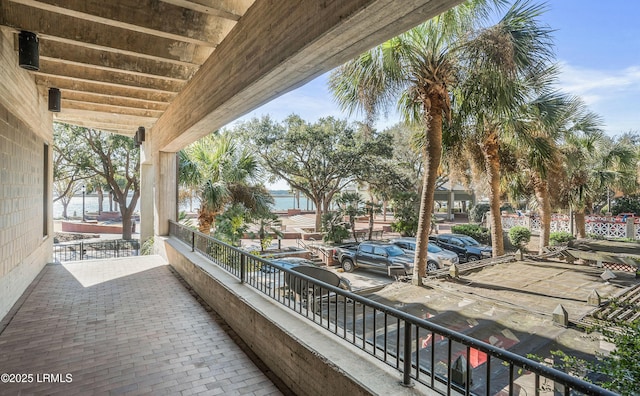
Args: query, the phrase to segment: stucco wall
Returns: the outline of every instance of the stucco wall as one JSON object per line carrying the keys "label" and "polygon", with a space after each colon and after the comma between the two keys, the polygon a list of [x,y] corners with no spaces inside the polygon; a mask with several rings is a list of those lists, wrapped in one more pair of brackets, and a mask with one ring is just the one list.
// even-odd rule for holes
{"label": "stucco wall", "polygon": [[[47,262],[51,261],[53,240],[51,191],[52,169],[52,118],[46,107],[44,100],[38,93],[32,74],[18,67],[17,53],[14,49],[12,34],[3,30],[0,34],[0,69],[2,76],[0,80],[0,319],[2,319]],[[48,178],[45,178],[45,143],[48,144]],[[45,224],[47,231],[45,237]]]}

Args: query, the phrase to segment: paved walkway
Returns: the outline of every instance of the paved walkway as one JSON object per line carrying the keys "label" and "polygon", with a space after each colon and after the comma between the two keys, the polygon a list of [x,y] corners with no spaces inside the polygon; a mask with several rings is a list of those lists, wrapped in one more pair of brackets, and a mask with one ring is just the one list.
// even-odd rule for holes
{"label": "paved walkway", "polygon": [[234,341],[235,336],[215,313],[210,313],[190,293],[167,265],[157,255],[133,258],[86,261],[46,266],[27,292],[18,310],[10,313],[0,326],[0,373],[20,374],[19,378],[3,375],[0,384],[0,395],[34,394],[39,395],[75,394],[230,395],[269,395],[282,393]]}

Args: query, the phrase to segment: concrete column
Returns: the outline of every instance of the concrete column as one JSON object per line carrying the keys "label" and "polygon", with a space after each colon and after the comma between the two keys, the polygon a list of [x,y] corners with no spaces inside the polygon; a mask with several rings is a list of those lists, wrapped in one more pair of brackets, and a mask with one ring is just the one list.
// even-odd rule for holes
{"label": "concrete column", "polygon": [[626,238],[633,239],[635,239],[635,229],[634,218],[627,218],[626,221]]}
{"label": "concrete column", "polygon": [[154,177],[154,169],[152,164],[141,164],[140,173],[141,171],[141,184],[140,207],[140,238],[142,243],[145,242],[154,235],[154,193],[153,189]]}
{"label": "concrete column", "polygon": [[154,154],[155,178],[154,201],[154,229],[156,235],[169,235],[169,220],[177,220],[177,162],[176,153],[172,152],[159,152]]}
{"label": "concrete column", "polygon": [[154,192],[153,188],[154,184],[154,168],[151,141],[151,136],[147,133],[147,140],[141,144],[140,159],[140,184],[141,191],[139,205],[140,203],[140,238],[142,243],[145,242],[154,235]]}

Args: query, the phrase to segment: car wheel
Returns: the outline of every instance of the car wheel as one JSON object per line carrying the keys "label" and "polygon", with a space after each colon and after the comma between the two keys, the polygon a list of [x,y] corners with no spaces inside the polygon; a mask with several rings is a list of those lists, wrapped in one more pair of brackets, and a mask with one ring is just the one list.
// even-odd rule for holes
{"label": "car wheel", "polygon": [[469,257],[468,255],[468,260],[469,262],[473,261],[477,261],[481,259],[479,257],[474,255],[470,255]]}
{"label": "car wheel", "polygon": [[355,268],[355,267],[352,260],[350,259],[345,259],[342,263],[342,267],[345,272],[352,272]]}
{"label": "car wheel", "polygon": [[439,268],[437,263],[432,261],[428,261],[427,264],[427,273],[433,272],[437,270]]}

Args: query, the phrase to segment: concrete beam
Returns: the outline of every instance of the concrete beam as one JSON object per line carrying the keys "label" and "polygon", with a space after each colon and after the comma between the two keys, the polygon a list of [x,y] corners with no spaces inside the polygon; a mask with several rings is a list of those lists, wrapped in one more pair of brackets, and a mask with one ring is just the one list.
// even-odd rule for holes
{"label": "concrete beam", "polygon": [[153,132],[157,137],[155,150],[177,151],[192,142],[278,96],[300,86],[317,76],[332,69],[368,49],[458,4],[461,0],[409,0],[400,2],[392,0],[332,0],[320,2],[313,0],[290,1],[260,0],[252,6],[204,64],[155,125]]}
{"label": "concrete beam", "polygon": [[162,61],[167,60],[197,64],[203,63],[213,51],[213,48],[153,35],[144,32],[134,31],[126,28],[105,25],[92,21],[13,3],[8,7],[8,1],[0,1],[0,24],[19,30],[26,30],[38,33],[41,38],[66,42],[91,48],[136,56],[144,55],[149,58]]}
{"label": "concrete beam", "polygon": [[32,73],[35,77],[36,84],[47,87],[56,87],[62,90],[67,90],[91,93],[101,95],[125,98],[138,99],[145,101],[167,103],[171,101],[177,94],[173,92],[161,91],[149,89],[127,87],[123,85],[101,83],[101,82],[79,79],[75,79],[41,74],[37,73]]}
{"label": "concrete beam", "polygon": [[253,0],[228,0],[224,1],[218,0],[162,0],[161,1],[178,6],[214,16],[228,19],[237,22],[253,2]]}
{"label": "concrete beam", "polygon": [[120,86],[124,85],[128,87],[148,89],[165,92],[179,92],[187,82],[180,80],[155,76],[144,75],[123,71],[79,64],[72,64],[68,62],[63,62],[52,58],[40,57],[40,69],[37,74],[55,76],[61,78],[70,78],[76,80],[85,80],[95,82]]}
{"label": "concrete beam", "polygon": [[[64,100],[105,105],[132,109],[142,109],[163,112],[168,107],[168,103],[164,102],[149,101],[101,94],[88,92],[83,92],[71,90],[64,90],[63,95]],[[46,86],[41,86],[41,95],[46,96],[48,89]]]}
{"label": "concrete beam", "polygon": [[57,41],[46,39],[40,39],[40,60],[55,60],[69,64],[82,65],[89,65],[106,69],[116,70],[133,74],[158,76],[180,80],[188,80],[194,75],[199,66],[191,64],[179,64],[169,61],[163,62],[156,59],[148,59],[128,54],[124,54],[86,47],[77,43]]}
{"label": "concrete beam", "polygon": [[182,41],[202,46],[215,47],[234,26],[235,21],[210,15],[164,2],[160,2],[152,0],[120,0],[116,2],[95,2],[83,0],[10,0],[15,3],[58,14],[65,15],[105,26],[120,28],[177,41]]}

